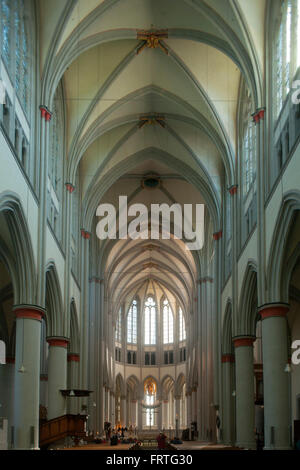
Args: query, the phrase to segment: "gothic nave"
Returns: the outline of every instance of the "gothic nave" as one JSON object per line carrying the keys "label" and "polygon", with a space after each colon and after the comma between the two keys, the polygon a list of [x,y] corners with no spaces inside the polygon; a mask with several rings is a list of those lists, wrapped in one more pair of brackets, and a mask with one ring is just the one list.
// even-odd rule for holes
{"label": "gothic nave", "polygon": [[[141,438],[163,432],[170,438],[245,449],[287,450],[300,445],[300,0],[0,0],[0,449],[41,449],[70,441],[79,425],[83,441],[103,438],[116,427]],[[170,208],[168,225],[158,216],[156,230],[142,215],[153,207]],[[182,232],[183,207],[194,208],[190,229]],[[201,226],[195,223],[195,206],[203,209]],[[203,242],[191,249],[191,232]],[[120,199],[129,207],[125,215]],[[113,208],[113,216],[100,219]],[[99,236],[101,226],[107,238]]]}

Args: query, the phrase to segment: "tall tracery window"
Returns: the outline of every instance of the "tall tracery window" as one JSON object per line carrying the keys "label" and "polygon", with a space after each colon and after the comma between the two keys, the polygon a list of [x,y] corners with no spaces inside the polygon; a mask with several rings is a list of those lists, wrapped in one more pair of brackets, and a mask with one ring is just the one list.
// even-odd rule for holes
{"label": "tall tracery window", "polygon": [[157,389],[155,381],[151,378],[149,378],[145,381],[144,386],[144,400],[146,407],[146,427],[150,427],[156,424],[155,413],[155,409],[154,407],[156,399],[156,393]]}
{"label": "tall tracery window", "polygon": [[1,0],[1,13],[0,17],[1,23],[0,27],[1,35],[1,54],[9,76],[16,91],[17,95],[26,115],[29,111],[30,93],[30,53],[29,26],[27,21],[28,15],[28,8],[31,2],[28,0]]}
{"label": "tall tracery window", "polygon": [[275,88],[274,92],[275,100],[275,104],[274,108],[275,112],[275,119],[277,119],[283,106],[283,104],[290,90],[292,80],[300,64],[300,0],[283,0],[281,6],[279,21],[277,25],[277,32],[275,44],[274,63],[274,84]]}
{"label": "tall tracery window", "polygon": [[156,304],[153,298],[154,297],[148,297],[145,303],[144,319],[145,331],[145,344],[148,345],[155,345],[156,343]]}
{"label": "tall tracery window", "polygon": [[120,343],[122,342],[122,324],[121,313],[122,315],[121,308],[118,314],[116,325],[115,334],[115,340]]}
{"label": "tall tracery window", "polygon": [[127,319],[127,343],[136,344],[137,342],[137,302],[138,301],[134,300],[133,301],[128,312]]}
{"label": "tall tracery window", "polygon": [[79,215],[80,207],[80,197],[79,199],[80,191],[80,185],[79,170],[77,169],[75,180],[75,190],[72,194],[72,226],[71,241],[71,245],[72,271],[77,278],[79,274],[79,255],[78,257],[79,249],[79,236],[80,230],[79,225],[80,219]]}
{"label": "tall tracery window", "polygon": [[11,8],[11,4],[10,0],[1,0],[1,35],[2,57],[8,70],[10,73],[11,67],[11,43],[10,39],[11,35],[11,14],[12,16]]}
{"label": "tall tracery window", "polygon": [[179,307],[179,341],[184,341],[186,338],[186,329],[185,320],[181,307]]}
{"label": "tall tracery window", "polygon": [[163,302],[163,344],[169,344],[173,343],[174,339],[174,323],[173,314],[171,308],[167,299],[166,298]]}
{"label": "tall tracery window", "polygon": [[244,88],[241,97],[242,108],[241,111],[241,131],[242,139],[241,143],[242,165],[242,171],[243,191],[244,195],[247,195],[255,179],[256,173],[256,128],[251,115],[253,111],[252,97],[249,88],[244,84]]}
{"label": "tall tracery window", "polygon": [[62,216],[63,178],[63,165],[64,143],[64,104],[62,86],[59,85],[54,96],[50,131],[49,142],[48,187],[48,219],[57,238],[61,241]]}

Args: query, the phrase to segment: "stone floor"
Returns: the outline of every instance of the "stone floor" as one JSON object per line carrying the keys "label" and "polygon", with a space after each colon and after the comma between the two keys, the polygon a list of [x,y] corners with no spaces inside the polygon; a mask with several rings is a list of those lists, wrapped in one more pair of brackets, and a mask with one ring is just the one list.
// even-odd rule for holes
{"label": "stone floor", "polygon": [[[183,441],[183,444],[179,445],[173,445],[179,450],[214,450],[212,451],[221,450],[238,450],[236,448],[219,444],[215,444],[206,442],[194,441]],[[112,446],[108,443],[103,444],[89,444],[81,446],[75,447],[68,447],[60,450],[107,450],[113,451],[124,450],[128,450],[133,444],[119,444],[116,446]]]}

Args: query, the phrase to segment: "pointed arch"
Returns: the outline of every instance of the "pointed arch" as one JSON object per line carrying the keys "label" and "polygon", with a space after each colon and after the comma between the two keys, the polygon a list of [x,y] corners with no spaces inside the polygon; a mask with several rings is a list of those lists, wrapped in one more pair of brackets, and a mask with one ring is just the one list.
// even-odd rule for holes
{"label": "pointed arch", "polygon": [[61,290],[55,262],[51,260],[48,263],[46,267],[46,308],[47,312],[46,314],[47,336],[63,336],[63,323],[62,319],[63,311],[63,306]]}
{"label": "pointed arch", "polygon": [[222,334],[222,353],[225,354],[230,354],[233,352],[232,333],[232,303],[231,299],[228,299],[227,302],[223,321]]}
{"label": "pointed arch", "polygon": [[181,396],[183,391],[184,384],[186,383],[186,378],[184,374],[182,373],[180,373],[175,383],[175,396]]}
{"label": "pointed arch", "polygon": [[80,337],[78,321],[78,316],[77,311],[76,304],[74,299],[72,299],[70,307],[70,338],[69,349],[71,353],[74,353],[79,354],[80,350]]}
{"label": "pointed arch", "polygon": [[0,255],[11,275],[14,289],[14,304],[35,304],[36,298],[36,270],[31,238],[26,219],[21,202],[17,195],[9,192],[5,192],[0,194],[0,212],[9,234],[9,240],[5,240],[4,230],[1,239],[2,250]]}
{"label": "pointed arch", "polygon": [[249,259],[247,266],[244,277],[241,290],[242,294],[240,299],[238,323],[238,330],[237,334],[244,335],[250,335],[255,336],[256,330],[256,323],[258,319],[257,306],[258,308],[257,291],[257,266],[255,261]]}
{"label": "pointed arch", "polygon": [[300,191],[289,191],[283,195],[281,206],[278,214],[273,234],[272,240],[269,252],[269,258],[267,266],[268,302],[280,302],[287,299],[286,285],[284,282],[284,272],[286,243],[292,226],[295,214],[300,211]]}

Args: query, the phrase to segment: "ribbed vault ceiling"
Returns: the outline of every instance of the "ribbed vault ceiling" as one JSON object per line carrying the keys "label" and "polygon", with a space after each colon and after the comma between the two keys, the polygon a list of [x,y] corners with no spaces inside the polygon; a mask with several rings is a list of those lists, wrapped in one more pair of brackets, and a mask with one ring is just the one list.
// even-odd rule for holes
{"label": "ribbed vault ceiling", "polygon": [[[183,242],[172,239],[152,242],[148,240],[99,242],[99,275],[105,278],[112,315],[118,310],[120,302],[148,289],[150,282],[162,293],[168,291],[188,312],[192,312],[198,277],[207,274],[213,253],[212,232],[221,228],[220,214],[224,184],[231,185],[235,182],[235,158],[237,146],[236,121],[240,83],[243,78],[249,86],[256,106],[260,106],[261,82],[263,73],[264,0],[114,0],[55,0],[50,2],[40,1],[42,81],[45,101],[50,103],[58,83],[62,80],[66,101],[67,169],[69,181],[75,183],[76,172],[80,176],[83,206],[82,223],[89,231],[95,226],[96,208],[100,202],[110,202],[117,205],[118,195],[127,195],[130,202],[151,203],[206,203],[206,244],[201,253],[192,253],[186,250]],[[164,32],[160,47],[139,49],[143,43],[137,34],[142,30]],[[161,187],[151,191],[141,186],[143,175],[155,173],[161,178]],[[150,121],[143,125],[141,119]]]}

